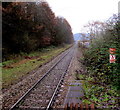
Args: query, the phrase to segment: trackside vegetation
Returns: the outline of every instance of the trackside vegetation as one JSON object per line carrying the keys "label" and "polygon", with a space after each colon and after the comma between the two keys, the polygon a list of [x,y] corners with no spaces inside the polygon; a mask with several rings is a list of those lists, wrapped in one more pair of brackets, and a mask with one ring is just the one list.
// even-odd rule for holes
{"label": "trackside vegetation", "polygon": [[[83,79],[83,86],[85,90],[85,97],[83,101],[83,102],[88,103],[93,103],[99,108],[105,108],[112,109],[110,108],[118,109],[120,106],[120,22],[117,15],[115,15],[105,22],[98,22],[98,21],[91,23],[89,23],[88,27],[91,28],[92,28],[90,32],[90,46],[87,48],[83,46],[79,42],[79,45],[83,53],[83,57],[81,60],[83,64],[84,65],[85,65],[88,72],[85,74],[80,75],[80,79]],[[115,63],[110,63],[109,60],[109,48],[115,48],[116,50],[116,54],[115,52],[116,58],[116,59]]]}

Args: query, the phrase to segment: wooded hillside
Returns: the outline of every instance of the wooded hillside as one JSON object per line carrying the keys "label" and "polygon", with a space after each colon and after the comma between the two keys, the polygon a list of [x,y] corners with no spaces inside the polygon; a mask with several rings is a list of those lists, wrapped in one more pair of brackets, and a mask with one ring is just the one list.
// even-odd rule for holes
{"label": "wooded hillside", "polygon": [[3,43],[2,47],[3,56],[3,60],[7,60],[7,56],[10,54],[24,52],[28,53],[32,51],[35,51],[43,47],[50,46],[48,45],[53,45],[57,46],[65,43],[69,44],[73,42],[73,36],[72,32],[71,27],[65,18],[56,17],[54,13],[49,6],[47,2],[42,1],[38,3],[32,2],[2,2],[2,43]]}

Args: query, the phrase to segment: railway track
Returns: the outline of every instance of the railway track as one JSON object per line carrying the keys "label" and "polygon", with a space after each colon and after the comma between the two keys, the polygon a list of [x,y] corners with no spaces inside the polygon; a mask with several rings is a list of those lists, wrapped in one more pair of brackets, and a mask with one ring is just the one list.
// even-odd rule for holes
{"label": "railway track", "polygon": [[10,110],[17,109],[26,109],[24,108],[31,109],[46,109],[48,110],[51,106],[51,105],[54,100],[55,94],[56,96],[57,90],[58,90],[63,78],[64,78],[64,76],[68,69],[70,63],[73,56],[75,46],[73,47],[66,52],[67,53],[63,55],[60,60],[56,62],[48,71],[48,72],[45,73],[34,85],[15,103],[14,104],[10,109]]}

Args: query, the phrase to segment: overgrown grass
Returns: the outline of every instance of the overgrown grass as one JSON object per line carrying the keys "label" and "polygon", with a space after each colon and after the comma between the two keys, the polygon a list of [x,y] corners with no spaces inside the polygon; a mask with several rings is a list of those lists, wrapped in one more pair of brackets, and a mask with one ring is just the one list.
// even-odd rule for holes
{"label": "overgrown grass", "polygon": [[[28,74],[28,73],[36,68],[37,68],[41,65],[42,65],[47,62],[51,60],[51,59],[59,54],[64,51],[72,45],[67,45],[64,47],[52,47],[46,48],[42,50],[37,52],[33,52],[29,54],[26,55],[29,56],[38,56],[38,57],[34,59],[30,59],[26,61],[24,62],[26,63],[21,63],[20,65],[19,62],[22,60],[20,59],[24,60],[24,59],[20,57],[18,58],[3,62],[3,65],[5,65],[7,66],[5,67],[10,66],[15,64],[13,63],[19,63],[11,68],[2,68],[2,86],[3,88],[7,88],[10,85],[15,83],[22,77]],[[23,55],[23,56],[27,54],[22,53]]]}
{"label": "overgrown grass", "polygon": [[[84,85],[84,86],[86,93],[86,100],[89,101],[87,100],[93,101],[99,108],[100,106],[103,108],[112,108],[116,109],[116,107],[120,106],[120,38],[119,40],[120,34],[120,23],[118,19],[114,18],[112,18],[112,20],[106,23],[109,23],[105,26],[107,27],[102,27],[103,31],[100,31],[100,33],[93,32],[94,34],[94,38],[93,38],[90,36],[89,35],[90,41],[90,45],[88,48],[84,48],[81,44],[79,44],[82,49],[83,55],[84,56],[81,60],[81,61],[87,68],[88,73],[85,75],[89,77],[87,78],[86,76],[86,81]],[[110,63],[109,60],[109,55],[113,53],[110,53],[109,48],[115,48],[116,50],[117,51],[113,54],[116,56],[116,62],[114,63]],[[113,19],[115,20],[113,24],[111,24],[111,22]],[[93,79],[90,81],[91,77]],[[115,22],[116,20],[116,24]],[[120,107],[119,108],[120,110]]]}
{"label": "overgrown grass", "polygon": [[[117,59],[116,63],[109,64],[109,49],[110,45],[106,43],[107,44],[100,43],[102,44],[94,45],[92,46],[88,48],[89,49],[82,47],[80,44],[79,46],[81,49],[83,53],[83,58],[80,58],[81,63],[85,66],[88,72],[85,74],[79,74],[79,77],[77,74],[78,79],[82,80],[84,90],[85,94],[85,96],[83,99],[83,103],[89,103],[87,104],[94,103],[97,108],[101,108],[101,109],[105,108],[112,109],[110,108],[117,109],[119,108],[120,99],[119,83],[118,83],[120,79],[119,78],[119,70],[120,70],[118,62],[119,62],[119,57],[120,59],[119,53],[118,51],[116,52]],[[117,45],[116,48],[118,50],[118,49]]]}
{"label": "overgrown grass", "polygon": [[119,100],[118,99],[119,95],[116,90],[109,85],[104,85],[104,86],[100,84],[95,82],[93,77],[86,77],[86,75],[82,74],[80,74],[79,77],[80,80],[82,80],[83,87],[85,94],[86,95],[82,98],[82,102],[84,103],[88,103],[89,104],[94,103],[96,108],[107,108],[109,109],[114,108],[114,109],[119,107],[118,102]]}

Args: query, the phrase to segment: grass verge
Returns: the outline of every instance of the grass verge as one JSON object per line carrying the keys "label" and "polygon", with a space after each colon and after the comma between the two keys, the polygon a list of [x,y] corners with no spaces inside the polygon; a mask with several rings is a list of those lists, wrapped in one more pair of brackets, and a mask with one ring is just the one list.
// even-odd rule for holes
{"label": "grass verge", "polygon": [[4,65],[6,66],[4,67],[2,67],[2,88],[6,88],[10,86],[11,84],[15,84],[20,78],[26,75],[31,71],[41,66],[42,65],[43,65],[47,62],[48,62],[53,58],[58,55],[62,52],[71,47],[73,45],[67,45],[63,47],[52,47],[46,48],[41,51],[33,52],[29,54],[26,55],[30,57],[32,56],[34,58],[30,59],[24,59],[18,58],[4,62],[1,63]]}

